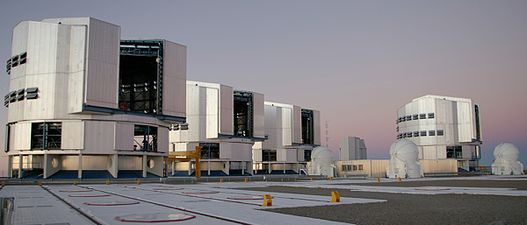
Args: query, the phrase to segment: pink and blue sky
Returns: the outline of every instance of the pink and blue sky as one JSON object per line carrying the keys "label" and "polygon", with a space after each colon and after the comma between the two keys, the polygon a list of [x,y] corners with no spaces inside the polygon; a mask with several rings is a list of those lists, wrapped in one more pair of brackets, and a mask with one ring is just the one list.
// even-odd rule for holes
{"label": "pink and blue sky", "polygon": [[[414,98],[428,94],[446,95],[471,98],[481,105],[482,126],[484,142],[482,163],[489,165],[493,159],[492,150],[499,142],[511,142],[520,148],[523,164],[527,162],[527,1],[495,1],[483,0],[441,1],[195,1],[36,1],[19,0],[0,2],[0,58],[5,62],[10,56],[10,44],[12,27],[22,20],[40,20],[44,18],[90,16],[120,25],[123,38],[161,38],[188,45],[188,79],[224,83],[235,87],[264,93],[267,99],[320,109],[322,116],[322,140],[325,141],[324,120],[329,122],[329,147],[336,150],[344,136],[357,136],[365,138],[370,158],[388,158],[388,150],[395,137],[395,121],[397,109]],[[8,76],[4,71],[0,77],[0,89],[3,94],[8,92]],[[0,124],[6,124],[6,107],[0,107]],[[2,138],[4,130],[0,129]]]}

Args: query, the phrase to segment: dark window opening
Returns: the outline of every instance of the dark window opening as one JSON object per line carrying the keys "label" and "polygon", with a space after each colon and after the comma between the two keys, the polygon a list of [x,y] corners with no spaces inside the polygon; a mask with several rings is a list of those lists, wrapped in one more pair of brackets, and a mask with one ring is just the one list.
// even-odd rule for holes
{"label": "dark window opening", "polygon": [[462,146],[447,146],[447,150],[446,148],[447,154],[447,158],[456,158],[458,159],[463,158],[462,153]]}
{"label": "dark window opening", "polygon": [[426,119],[426,114],[420,114],[419,117],[419,119]]}
{"label": "dark window opening", "polygon": [[413,137],[419,137],[419,132],[413,132]]}
{"label": "dark window opening", "polygon": [[133,144],[134,150],[149,151],[157,151],[157,141],[158,137],[157,132],[157,127],[148,126],[142,125],[135,125],[134,128],[134,137]]}
{"label": "dark window opening", "polygon": [[31,130],[31,149],[41,149],[45,150],[50,149],[61,149],[61,136],[62,124],[59,122],[47,122],[45,123],[33,123]]}
{"label": "dark window opening", "polygon": [[262,161],[268,162],[269,161],[277,161],[277,155],[276,150],[262,150]]}
{"label": "dark window opening", "polygon": [[435,134],[435,130],[432,130],[428,131],[428,133],[429,135],[427,136],[433,136],[437,135]]}
{"label": "dark window opening", "polygon": [[427,136],[427,132],[425,131],[420,131],[420,136]]}
{"label": "dark window opening", "polygon": [[301,109],[301,116],[302,136],[302,143],[304,144],[308,144],[313,145],[314,143],[314,114],[313,110]]}
{"label": "dark window opening", "polygon": [[437,136],[443,136],[444,135],[444,131],[442,130],[437,130]]}
{"label": "dark window opening", "polygon": [[10,131],[11,131],[10,124],[6,124],[5,135],[5,146],[4,150],[5,152],[9,152],[10,144],[10,134],[11,136]]}
{"label": "dark window opening", "polygon": [[401,122],[405,122],[406,121],[405,117],[401,117]]}
{"label": "dark window opening", "polygon": [[481,141],[481,136],[480,123],[480,119],[479,106],[477,105],[475,105],[475,115],[476,131],[476,139],[479,141]]}
{"label": "dark window opening", "polygon": [[435,118],[435,114],[433,113],[428,113],[428,118],[430,119]]}
{"label": "dark window opening", "polygon": [[201,151],[200,155],[201,159],[219,159],[220,157],[220,150],[219,143],[200,143],[199,146],[201,147]]}
{"label": "dark window opening", "polygon": [[418,120],[419,118],[419,116],[420,115],[416,114],[412,116],[413,118],[413,120]]}
{"label": "dark window opening", "polygon": [[120,54],[119,89],[119,110],[149,114],[162,114],[162,85],[163,63],[163,46],[162,41],[121,41]]}
{"label": "dark window opening", "polygon": [[251,92],[234,91],[234,99],[233,97],[234,102],[233,106],[234,126],[234,136],[245,137],[252,137],[253,123],[253,97]]}
{"label": "dark window opening", "polygon": [[311,160],[311,156],[312,150],[304,150],[304,159],[306,162],[310,162]]}
{"label": "dark window opening", "polygon": [[406,116],[406,121],[411,121],[412,120],[412,116]]}

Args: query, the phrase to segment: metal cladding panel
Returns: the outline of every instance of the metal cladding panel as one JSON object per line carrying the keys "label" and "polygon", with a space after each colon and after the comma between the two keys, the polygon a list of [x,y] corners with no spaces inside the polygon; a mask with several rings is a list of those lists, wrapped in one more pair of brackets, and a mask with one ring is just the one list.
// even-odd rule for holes
{"label": "metal cladding panel", "polygon": [[220,91],[220,116],[219,114],[220,122],[220,131],[219,133],[228,135],[232,135],[234,134],[233,115],[233,88],[228,86],[222,85],[221,84]]}
{"label": "metal cladding panel", "polygon": [[117,150],[133,150],[134,128],[134,124],[130,123],[127,123],[117,122],[115,126],[115,147],[113,147]]}
{"label": "metal cladding panel", "polygon": [[168,138],[169,132],[168,128],[164,127],[158,127],[158,138],[157,142],[158,152],[168,152],[169,148],[169,142]]}
{"label": "metal cladding panel", "polygon": [[79,150],[84,149],[84,122],[82,121],[63,121],[62,124],[62,128],[61,149],[68,150]]}
{"label": "metal cladding panel", "polygon": [[317,110],[313,110],[314,116],[313,114],[314,120],[314,145],[321,145],[321,141],[320,124],[320,112]]}
{"label": "metal cladding panel", "polygon": [[225,159],[229,161],[252,161],[252,144],[250,143],[238,143],[220,142],[220,157],[221,159]]}
{"label": "metal cladding panel", "polygon": [[219,90],[214,88],[202,88],[205,89],[205,93],[206,100],[204,109],[206,110],[202,113],[199,114],[205,116],[206,134],[206,138],[217,138],[219,131],[219,120],[218,122],[219,116]]}
{"label": "metal cladding panel", "polygon": [[[201,103],[205,99],[201,99],[200,92],[201,88],[199,86],[191,84],[187,84],[186,93],[187,91],[186,98],[186,111],[187,115],[186,115],[188,126],[188,135],[186,140],[191,141],[199,141],[200,139],[201,128],[204,123],[200,118],[200,107]],[[185,142],[185,139],[180,140]]]}
{"label": "metal cladding panel", "polygon": [[185,105],[186,99],[186,59],[187,51],[186,46],[181,45],[166,41],[163,41],[164,58],[163,63],[163,104],[162,102],[163,110],[163,114],[167,115],[185,117],[186,113],[186,109]]}
{"label": "metal cladding panel", "polygon": [[265,137],[265,131],[264,122],[265,118],[264,113],[264,95],[259,93],[255,93],[253,92],[253,135],[254,137],[263,138]]}
{"label": "metal cladding panel", "polygon": [[84,99],[84,78],[86,70],[86,57],[86,33],[87,31],[85,26],[71,26],[70,36],[69,57],[69,73],[67,87],[68,87],[67,110],[68,113],[75,113],[82,112],[82,110]]}
{"label": "metal cladding panel", "polygon": [[85,121],[85,145],[84,154],[88,153],[92,153],[113,154],[114,152],[115,126],[116,122],[94,121]]}
{"label": "metal cladding panel", "polygon": [[257,162],[261,162],[262,160],[262,150],[260,149],[253,149],[252,156],[253,161]]}
{"label": "metal cladding panel", "polygon": [[85,80],[86,84],[85,103],[92,106],[96,106],[113,108],[117,108],[118,96],[119,59],[120,37],[120,28],[115,25],[91,18],[88,27],[88,57],[87,74]]}
{"label": "metal cladding panel", "polygon": [[295,134],[293,130],[293,118],[293,108],[280,107],[278,108],[277,109],[277,114],[276,118],[278,123],[277,122],[276,133],[277,133],[276,137],[276,141],[275,141],[277,145],[276,148],[284,146],[291,146],[294,142],[294,136]]}
{"label": "metal cladding panel", "polygon": [[14,148],[15,152],[19,150],[30,150],[31,148],[31,123],[29,122],[19,122],[14,125],[15,127],[14,144]]}
{"label": "metal cladding panel", "polygon": [[477,138],[474,134],[473,117],[473,108],[471,103],[469,102],[457,102],[457,120],[458,138],[459,142],[471,142],[472,140]]}
{"label": "metal cladding panel", "polygon": [[297,106],[293,106],[292,119],[292,136],[293,134],[292,142],[295,143],[302,143],[302,128],[301,117],[302,119],[301,112],[301,108]]}
{"label": "metal cladding panel", "polygon": [[282,138],[281,137],[280,130],[279,128],[281,123],[281,117],[279,117],[280,113],[280,109],[281,108],[266,104],[264,108],[265,112],[264,111],[265,119],[265,133],[267,137],[267,139],[266,140],[262,142],[262,144],[261,148],[266,149],[276,149],[277,147],[278,137]]}

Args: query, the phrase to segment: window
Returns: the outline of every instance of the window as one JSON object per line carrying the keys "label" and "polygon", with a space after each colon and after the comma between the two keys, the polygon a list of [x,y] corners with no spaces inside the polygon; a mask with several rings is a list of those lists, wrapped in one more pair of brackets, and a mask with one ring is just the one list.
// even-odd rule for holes
{"label": "window", "polygon": [[419,132],[413,132],[413,137],[419,137]]}
{"label": "window", "polygon": [[412,116],[406,116],[406,121],[411,121],[412,120]]}
{"label": "window", "polygon": [[305,144],[309,144],[313,145],[314,143],[314,112],[311,110],[305,109],[301,109],[301,117],[302,137],[302,143]]}
{"label": "window", "polygon": [[356,165],[351,166],[353,167],[353,171],[357,171],[358,170],[358,166]]}
{"label": "window", "polygon": [[311,156],[312,150],[304,150],[304,160],[307,162],[311,161]]}
{"label": "window", "polygon": [[462,146],[447,146],[446,150],[447,152],[447,158],[455,158],[460,159],[458,158],[463,158],[462,153]]}
{"label": "window", "polygon": [[444,131],[442,130],[437,130],[437,136],[443,136],[444,135]]}
{"label": "window", "polygon": [[419,119],[426,119],[426,114],[419,114]]}
{"label": "window", "polygon": [[134,128],[134,150],[149,151],[157,151],[157,127],[148,126],[144,125],[135,125]]}
{"label": "window", "polygon": [[350,165],[342,165],[342,170],[345,171],[352,171],[352,166]]}
{"label": "window", "polygon": [[406,135],[406,137],[412,137],[412,133],[411,132],[407,132]]}
{"label": "window", "polygon": [[362,165],[358,165],[358,169],[359,171],[363,171],[363,165],[361,164]]}
{"label": "window", "polygon": [[435,114],[433,113],[428,113],[428,119],[430,119],[435,118]]}
{"label": "window", "polygon": [[412,116],[413,118],[413,120],[418,120],[419,118],[419,116],[420,115],[416,114]]}
{"label": "window", "polygon": [[420,131],[420,136],[427,136],[427,131]]}
{"label": "window", "polygon": [[405,117],[401,117],[401,122],[405,122],[406,120],[406,118]]}
{"label": "window", "polygon": [[219,143],[200,143],[199,145],[201,148],[201,159],[218,159],[220,158],[220,154]]}
{"label": "window", "polygon": [[429,135],[427,136],[433,136],[437,135],[435,134],[435,130],[432,130],[428,131],[428,133]]}
{"label": "window", "polygon": [[253,100],[252,93],[239,91],[234,91],[233,116],[235,117],[233,118],[234,134],[235,136],[244,137],[252,137],[253,125]]}
{"label": "window", "polygon": [[31,149],[40,149],[44,150],[53,149],[61,149],[61,132],[62,124],[59,122],[46,122],[44,123],[33,123],[31,130]]}

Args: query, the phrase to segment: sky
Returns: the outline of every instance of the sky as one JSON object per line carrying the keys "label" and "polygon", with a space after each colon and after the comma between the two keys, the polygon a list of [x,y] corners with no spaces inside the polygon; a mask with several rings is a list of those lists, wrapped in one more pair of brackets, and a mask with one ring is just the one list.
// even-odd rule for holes
{"label": "sky", "polygon": [[[389,158],[388,150],[396,135],[396,110],[418,96],[432,94],[471,98],[480,105],[483,137],[482,164],[491,165],[493,147],[502,142],[510,142],[520,148],[521,161],[527,165],[527,54],[527,1],[452,0],[442,1],[417,0],[413,1],[322,1],[132,1],[101,1],[97,0],[83,1],[30,1],[22,0],[10,1],[2,0],[0,4],[0,59],[6,60],[10,57],[12,28],[20,21],[59,17],[93,17],[120,25],[122,39],[135,39],[162,38],[186,45],[188,49],[187,79],[192,80],[218,82],[238,88],[264,93],[267,100],[289,103],[320,110],[322,118],[322,141],[325,146],[327,120],[329,147],[336,152],[341,140],[346,136],[358,136],[365,139],[370,159]],[[0,75],[0,92],[7,94],[9,77],[3,69]],[[0,124],[6,124],[6,107],[0,107]],[[4,129],[0,129],[0,141],[3,147]]]}

